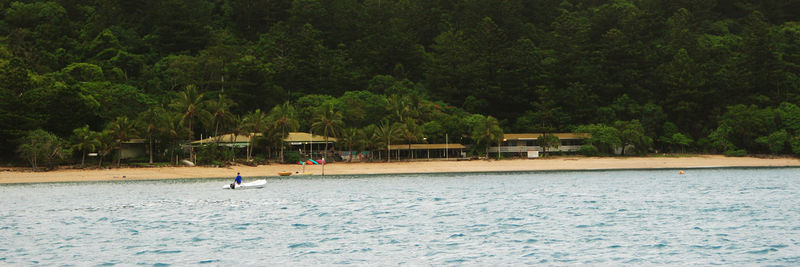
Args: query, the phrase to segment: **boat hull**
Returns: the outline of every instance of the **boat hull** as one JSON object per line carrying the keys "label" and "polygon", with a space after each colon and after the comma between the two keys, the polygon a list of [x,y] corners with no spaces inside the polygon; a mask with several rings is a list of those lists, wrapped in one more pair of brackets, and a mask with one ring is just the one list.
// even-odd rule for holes
{"label": "boat hull", "polygon": [[256,180],[258,181],[254,181],[237,185],[231,184],[223,186],[223,189],[235,189],[237,190],[248,189],[263,188],[266,184],[266,180]]}

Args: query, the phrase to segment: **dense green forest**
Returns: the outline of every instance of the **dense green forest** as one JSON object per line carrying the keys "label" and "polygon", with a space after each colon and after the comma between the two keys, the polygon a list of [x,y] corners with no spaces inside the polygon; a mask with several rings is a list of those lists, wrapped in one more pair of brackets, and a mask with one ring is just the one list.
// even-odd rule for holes
{"label": "dense green forest", "polygon": [[29,162],[35,149],[47,151],[43,160],[62,158],[79,161],[87,150],[111,153],[118,142],[139,136],[160,144],[155,160],[171,160],[169,145],[224,132],[264,132],[264,143],[254,153],[270,153],[272,140],[289,130],[314,130],[345,139],[338,147],[376,148],[382,138],[397,143],[440,142],[446,134],[462,142],[486,146],[501,132],[591,132],[593,145],[601,154],[616,146],[635,144],[637,153],[677,152],[800,154],[800,0],[723,1],[707,0],[421,0],[269,0],[128,0],[0,1],[0,158],[2,162]]}

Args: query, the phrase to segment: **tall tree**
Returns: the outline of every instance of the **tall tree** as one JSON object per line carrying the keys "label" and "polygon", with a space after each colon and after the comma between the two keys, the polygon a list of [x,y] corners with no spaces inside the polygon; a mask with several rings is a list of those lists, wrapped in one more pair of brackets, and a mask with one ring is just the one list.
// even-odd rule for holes
{"label": "tall tree", "polygon": [[400,128],[399,124],[393,123],[387,120],[382,120],[379,125],[375,129],[375,136],[379,138],[382,144],[386,147],[387,153],[387,162],[391,162],[391,151],[390,149],[392,141],[394,141],[400,138]]}
{"label": "tall tree", "polygon": [[328,142],[329,136],[337,137],[344,127],[343,118],[342,114],[335,109],[334,103],[329,101],[320,106],[317,112],[314,116],[311,127],[312,131],[323,132],[325,140],[325,150],[324,155],[328,155]]}
{"label": "tall tree", "polygon": [[234,145],[231,146],[232,156],[231,161],[235,161],[236,157],[236,153],[235,149],[238,138],[242,133],[246,132],[246,126],[244,121],[242,117],[238,115],[232,115],[230,122],[230,129],[233,136],[233,141]]}
{"label": "tall tree", "polygon": [[168,114],[166,110],[162,107],[151,107],[138,115],[136,124],[139,128],[139,135],[147,139],[148,145],[147,150],[149,158],[149,164],[153,164],[154,140],[156,136],[164,127],[166,117]]}
{"label": "tall tree", "polygon": [[[502,141],[504,134],[502,128],[500,128],[499,123],[497,119],[491,116],[484,117],[480,115],[480,118],[477,122],[473,127],[471,137],[478,145],[482,144],[485,148],[485,155],[488,160],[488,153],[490,145],[494,142]],[[500,154],[498,150],[498,159]]]}
{"label": "tall tree", "polygon": [[[192,85],[188,85],[184,91],[179,92],[169,105],[177,112],[182,114],[183,121],[187,123],[188,129],[188,141],[192,141],[194,137],[194,118],[199,116],[202,117],[209,117],[208,112],[204,106],[204,94],[199,92],[196,86]],[[194,160],[193,150],[190,146],[190,158]]]}
{"label": "tall tree", "polygon": [[100,144],[98,137],[98,133],[94,131],[90,130],[88,125],[84,125],[86,126],[80,128],[76,128],[73,132],[72,143],[72,148],[81,151],[81,168],[85,167],[85,158],[87,153],[96,149]]}
{"label": "tall tree", "polygon": [[646,137],[644,128],[638,120],[633,120],[629,121],[616,121],[613,126],[618,129],[622,149],[621,154],[625,156],[625,147],[629,145],[633,146],[636,152],[643,154],[648,152],[652,145],[653,139],[647,136]]}
{"label": "tall tree", "polygon": [[537,139],[539,145],[542,149],[542,151],[546,156],[546,154],[550,148],[558,149],[561,143],[559,138],[555,135],[551,133],[547,133],[540,135]]}
{"label": "tall tree", "polygon": [[280,161],[284,163],[284,146],[283,141],[286,137],[287,130],[296,131],[299,126],[297,119],[297,112],[293,105],[289,101],[285,101],[282,105],[275,106],[270,112],[270,119],[274,124],[273,126],[281,131],[280,157]]}
{"label": "tall tree", "polygon": [[262,112],[260,109],[255,109],[257,110],[247,113],[242,119],[242,123],[248,132],[249,140],[250,144],[248,147],[247,158],[248,162],[251,159],[252,155],[254,139],[257,139],[256,134],[260,134],[266,132],[270,123],[267,114]]}
{"label": "tall tree", "polygon": [[122,157],[122,144],[137,136],[136,133],[136,126],[135,121],[130,120],[126,117],[118,117],[106,127],[111,132],[114,137],[116,141],[116,147],[118,151],[117,163],[117,167],[121,166],[120,165],[120,161]]}
{"label": "tall tree", "polygon": [[400,130],[402,136],[408,144],[409,156],[412,160],[414,158],[413,153],[411,146],[413,142],[417,142],[424,137],[423,130],[421,126],[416,123],[416,121],[412,119],[408,119],[402,126]]}
{"label": "tall tree", "polygon": [[54,159],[63,158],[68,152],[64,146],[64,142],[57,136],[40,129],[31,131],[23,138],[22,143],[18,148],[18,153],[30,163],[35,171],[38,171],[39,163],[43,161],[47,163],[48,168],[52,168]]}
{"label": "tall tree", "polygon": [[[337,143],[341,144],[342,147],[347,149],[350,156],[347,161],[351,163],[354,155],[353,147],[358,147],[361,140],[359,140],[359,130],[355,128],[348,128],[344,129],[343,128],[340,138],[338,138]],[[359,150],[354,152],[360,152]]]}
{"label": "tall tree", "polygon": [[189,131],[184,122],[184,118],[183,114],[177,113],[168,112],[164,114],[165,118],[163,122],[162,134],[167,137],[170,142],[170,161],[177,165],[179,154],[175,152],[180,150],[180,140],[186,136]]}

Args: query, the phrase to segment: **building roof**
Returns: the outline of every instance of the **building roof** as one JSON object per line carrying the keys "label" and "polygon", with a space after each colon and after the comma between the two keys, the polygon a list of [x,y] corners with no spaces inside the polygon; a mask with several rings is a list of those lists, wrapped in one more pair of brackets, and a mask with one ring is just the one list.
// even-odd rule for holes
{"label": "building roof", "polygon": [[[285,139],[284,137],[284,142],[325,142],[325,136],[314,134],[312,137],[312,134],[303,132],[289,132]],[[333,137],[328,137],[328,142],[335,142],[338,140]]]}
{"label": "building roof", "polygon": [[[466,147],[461,144],[455,144],[451,143],[449,144],[411,144],[411,150],[417,150],[438,149],[463,149]],[[390,145],[388,149],[395,150],[409,150],[409,144],[397,144],[395,145]]]}
{"label": "building roof", "polygon": [[[224,134],[219,137],[219,142],[222,143],[247,143],[250,141],[250,137],[246,135],[244,135]],[[216,137],[209,137],[204,139],[198,140],[191,142],[193,144],[197,144],[212,143],[216,141]],[[261,134],[256,134],[259,135]]]}
{"label": "building roof", "polygon": [[[311,136],[311,134],[302,132],[290,132],[284,140],[284,142],[304,142],[306,143],[310,141],[316,143],[325,143],[325,138],[321,135],[315,135]],[[225,134],[220,136],[219,143],[249,143],[250,139],[249,135],[243,135]],[[216,141],[216,137],[209,137],[204,139],[191,142],[193,144],[197,144],[212,143]],[[336,142],[337,139],[330,136],[328,142]],[[260,136],[263,134],[257,133],[253,136]]]}
{"label": "building roof", "polygon": [[134,138],[127,141],[121,143],[125,144],[140,144],[147,143],[147,139],[138,138]]}
{"label": "building roof", "polygon": [[[539,136],[543,136],[543,133],[514,133],[512,134],[504,134],[504,140],[537,140]],[[551,133],[560,139],[583,139],[588,138],[591,136],[587,133]]]}

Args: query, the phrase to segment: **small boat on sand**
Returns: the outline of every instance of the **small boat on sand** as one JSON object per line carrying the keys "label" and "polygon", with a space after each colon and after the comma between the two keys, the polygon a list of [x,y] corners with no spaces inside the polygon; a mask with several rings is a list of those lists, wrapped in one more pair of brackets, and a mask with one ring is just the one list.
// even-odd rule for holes
{"label": "small boat on sand", "polygon": [[281,176],[289,176],[293,173],[291,172],[279,172],[278,175]]}

